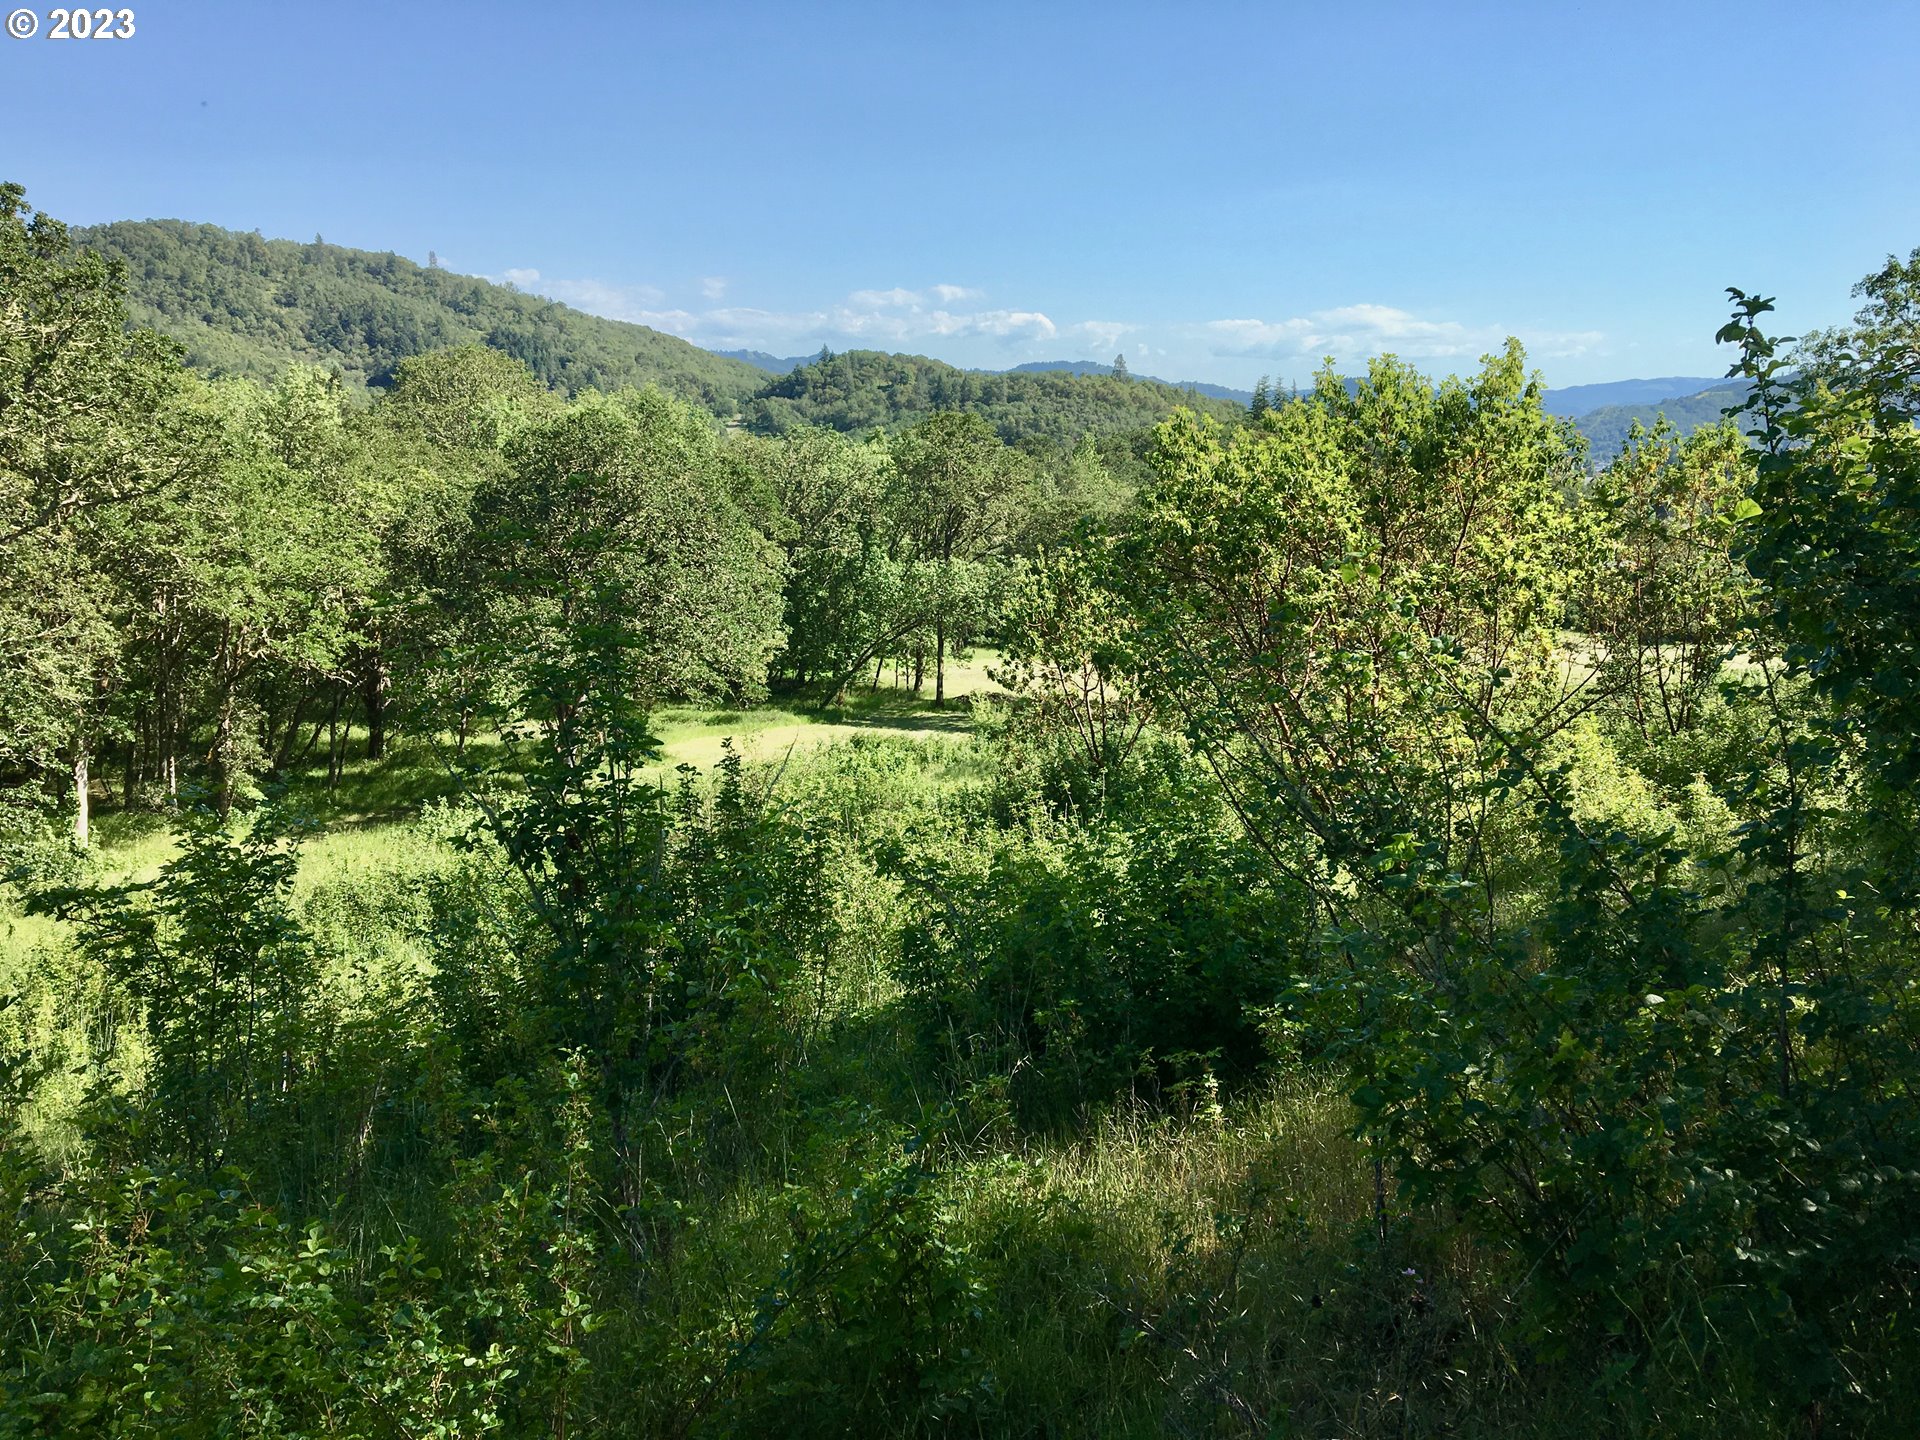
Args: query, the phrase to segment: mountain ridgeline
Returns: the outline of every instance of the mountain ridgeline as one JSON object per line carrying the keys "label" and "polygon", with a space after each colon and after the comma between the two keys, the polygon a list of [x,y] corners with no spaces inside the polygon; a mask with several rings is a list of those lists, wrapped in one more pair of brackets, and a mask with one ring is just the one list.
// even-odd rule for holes
{"label": "mountain ridgeline", "polygon": [[1720,423],[1729,407],[1744,405],[1752,387],[1744,380],[1722,380],[1694,393],[1677,394],[1648,403],[1609,404],[1580,415],[1573,421],[1587,440],[1592,461],[1604,465],[1621,451],[1635,424],[1650,430],[1662,417],[1683,436]]}
{"label": "mountain ridgeline", "polygon": [[848,432],[901,429],[942,410],[975,412],[990,420],[1008,444],[1044,439],[1068,445],[1087,432],[1100,437],[1148,428],[1180,405],[1230,421],[1244,416],[1244,406],[1151,380],[1059,371],[984,372],[963,370],[929,358],[864,351],[824,355],[773,380],[749,404],[744,415],[751,429],[776,436],[806,424]]}
{"label": "mountain ridgeline", "polygon": [[1240,407],[1158,382],[1065,374],[980,374],[919,357],[859,352],[801,363],[750,352],[722,355],[641,325],[598,317],[500,284],[413,262],[395,254],[284,240],[174,220],[121,221],[75,231],[76,241],[125,264],[130,319],[182,342],[194,369],[271,380],[295,362],[333,368],[351,390],[385,389],[404,358],[460,344],[480,343],[523,361],[544,384],[564,394],[650,385],[763,433],[780,434],[809,423],[845,431],[901,430],[941,408],[980,413],[1009,444],[1041,437],[1070,443],[1089,431],[1102,438],[1150,427],[1183,403],[1230,419]]}
{"label": "mountain ridgeline", "polygon": [[305,244],[176,220],[115,222],[74,232],[78,242],[126,265],[130,319],[181,341],[194,368],[216,375],[239,374],[270,381],[296,362],[334,368],[351,389],[385,388],[401,359],[463,343],[481,343],[523,361],[544,384],[565,394],[651,384],[721,414],[733,412],[764,382],[764,372],[644,326],[597,317],[507,286],[418,264],[403,257],[315,242]]}
{"label": "mountain ridgeline", "polygon": [[[273,380],[295,363],[334,369],[351,392],[385,389],[403,359],[447,347],[477,342],[524,362],[544,385],[565,395],[651,385],[761,434],[780,436],[806,425],[849,433],[898,432],[943,409],[980,414],[1009,444],[1071,444],[1089,432],[1101,440],[1140,435],[1182,405],[1230,423],[1242,416],[1249,393],[1217,385],[1114,375],[1109,364],[1091,361],[1035,361],[1000,372],[961,369],[927,357],[860,351],[783,358],[755,351],[714,352],[640,324],[603,318],[505,285],[384,254],[313,241],[302,243],[174,220],[120,221],[74,232],[78,242],[126,266],[130,319],[181,342],[191,366],[206,373]],[[1662,414],[1684,434],[1717,422],[1739,388],[1700,377],[1672,377],[1550,390],[1544,408],[1575,423],[1599,462],[1617,453],[1635,422],[1650,427]]]}

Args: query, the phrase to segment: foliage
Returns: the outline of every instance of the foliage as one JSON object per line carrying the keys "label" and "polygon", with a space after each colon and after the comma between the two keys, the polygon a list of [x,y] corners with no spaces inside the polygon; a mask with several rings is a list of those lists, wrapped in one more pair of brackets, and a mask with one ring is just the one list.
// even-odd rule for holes
{"label": "foliage", "polygon": [[193,366],[212,374],[271,380],[293,363],[337,368],[349,389],[385,388],[407,358],[450,347],[479,343],[525,364],[544,386],[567,393],[651,385],[720,413],[730,413],[761,386],[762,372],[641,325],[600,318],[499,284],[383,254],[315,242],[306,244],[175,221],[120,221],[78,232],[82,245],[124,264],[135,319],[180,342]]}
{"label": "foliage", "polygon": [[1004,1088],[1023,1124],[1059,1124],[1130,1089],[1151,1096],[1213,1076],[1242,1081],[1257,1069],[1261,1046],[1256,1014],[1280,997],[1307,940],[1304,896],[1221,825],[1217,800],[1174,750],[1158,750],[1136,762],[1140,774],[1115,779],[1104,814],[980,837],[953,854],[931,846],[898,862],[911,888],[928,902],[903,939],[902,971],[923,1040],[964,1078]]}
{"label": "foliage", "polygon": [[1452,379],[1436,390],[1402,364],[1381,360],[1352,394],[1328,370],[1310,399],[1267,412],[1260,427],[1230,438],[1184,414],[1162,428],[1156,483],[1142,494],[1137,522],[1121,545],[1119,587],[1137,618],[1132,666],[1150,697],[1206,758],[1250,833],[1281,865],[1366,866],[1406,835],[1443,858],[1456,852],[1491,861],[1477,836],[1494,818],[1470,788],[1489,763],[1483,744],[1499,733],[1552,734],[1574,711],[1578,688],[1553,652],[1567,597],[1588,551],[1566,486],[1575,458],[1512,347],[1469,384]]}
{"label": "foliage", "polygon": [[541,719],[563,725],[570,703],[541,673],[566,664],[575,644],[590,646],[604,664],[619,666],[627,701],[643,711],[668,698],[756,700],[764,695],[766,667],[778,639],[778,559],[731,494],[732,467],[706,417],[655,392],[589,401],[516,431],[507,448],[505,470],[475,496],[475,561],[465,575],[510,601],[488,617],[483,597],[457,596],[481,621],[491,667],[510,676],[533,672],[519,687],[552,699]]}
{"label": "foliage", "polygon": [[744,1434],[771,1423],[792,1434],[845,1434],[850,1429],[904,1436],[954,1431],[993,1411],[993,1380],[976,1338],[989,1297],[969,1255],[949,1238],[950,1217],[939,1203],[922,1136],[897,1139],[895,1153],[847,1166],[830,1194],[795,1184],[783,1194],[790,1242],[771,1281],[756,1299],[750,1316],[729,1317],[726,1367],[699,1401],[702,1409],[716,1401],[717,1429]]}
{"label": "foliage", "polygon": [[1635,428],[1621,453],[1596,480],[1593,492],[1606,558],[1578,612],[1579,627],[1602,654],[1601,677],[1607,688],[1623,696],[1642,739],[1667,738],[1692,728],[1745,621],[1750,581],[1733,552],[1734,527],[1749,506],[1750,458],[1745,439],[1730,426],[1699,430],[1682,442],[1664,423],[1650,433]]}
{"label": "foliage", "polygon": [[1152,381],[1057,372],[966,372],[927,358],[856,350],[820,357],[770,381],[744,408],[746,424],[760,434],[781,435],[799,426],[820,426],[853,434],[903,430],[941,411],[957,411],[980,415],[1009,445],[1040,438],[1066,448],[1086,434],[1105,437],[1148,428],[1182,404],[1228,420],[1243,413],[1239,405]]}
{"label": "foliage", "polygon": [[1052,802],[1082,808],[1093,804],[1093,789],[1103,790],[1108,777],[1126,765],[1147,724],[1149,711],[1128,668],[1127,648],[1131,637],[1124,612],[1100,577],[1109,558],[1103,549],[1090,546],[1042,553],[1016,568],[1006,605],[1001,666],[995,677],[1025,703],[1007,737],[1010,745],[1029,738],[1043,754],[1063,742],[1070,752],[1055,769]]}
{"label": "foliage", "polygon": [[[738,430],[661,390],[553,393],[565,363],[510,336],[427,349],[460,298],[563,343],[567,317],[375,257],[144,226],[128,242],[189,291],[251,274],[208,312],[278,345],[389,356],[392,385],[370,405],[325,367],[203,382],[128,319],[120,277],[9,191],[0,262],[0,778],[6,883],[35,891],[31,914],[0,907],[0,1432],[49,1435],[1354,1434],[1793,1436],[1898,1433],[1920,1396],[1915,1008],[1914,268],[1896,258],[1862,284],[1858,324],[1780,353],[1744,294],[1727,331],[1756,428],[1636,431],[1597,473],[1512,346],[1438,386],[1397,360],[1216,422],[1133,378],[965,376],[872,356],[820,357]],[[947,659],[984,640],[1002,681],[945,710]],[[862,440],[787,423],[802,415],[879,428]]]}
{"label": "foliage", "polygon": [[81,948],[128,991],[144,1012],[152,1057],[145,1139],[164,1154],[210,1173],[282,1135],[327,1033],[324,1013],[318,1013],[317,956],[286,902],[295,869],[295,854],[276,816],[268,813],[239,835],[229,834],[211,814],[188,815],[180,833],[182,851],[152,884],[48,892],[37,903],[78,916]]}

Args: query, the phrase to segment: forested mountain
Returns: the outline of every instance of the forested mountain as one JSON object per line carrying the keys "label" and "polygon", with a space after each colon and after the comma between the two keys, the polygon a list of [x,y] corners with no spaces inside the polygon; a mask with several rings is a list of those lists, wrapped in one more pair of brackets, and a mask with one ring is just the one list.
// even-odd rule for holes
{"label": "forested mountain", "polygon": [[[945,408],[981,414],[1007,442],[1071,443],[1087,432],[1106,437],[1142,431],[1183,403],[1225,419],[1237,419],[1250,394],[1214,384],[1113,377],[1110,362],[1034,361],[1002,373],[965,370],[925,357],[854,351],[822,357],[782,357],[751,350],[712,352],[645,326],[594,316],[514,288],[380,253],[315,242],[304,244],[178,220],[120,221],[74,232],[79,242],[127,265],[130,319],[183,342],[194,369],[271,380],[297,362],[335,368],[350,389],[385,388],[401,359],[455,345],[478,342],[522,361],[549,387],[567,393],[651,384],[727,418],[739,412],[755,432],[778,435],[805,424],[848,432],[897,431]],[[1544,409],[1574,419],[1599,460],[1615,453],[1636,421],[1649,426],[1661,412],[1684,434],[1716,421],[1736,392],[1708,379],[1670,376],[1548,391]]]}
{"label": "forested mountain", "polygon": [[925,357],[851,351],[822,357],[770,382],[744,410],[749,429],[778,436],[805,424],[845,431],[899,430],[939,411],[961,411],[983,415],[1007,443],[1044,439],[1068,445],[1087,432],[1101,437],[1150,427],[1181,405],[1231,421],[1244,417],[1243,406],[1149,380],[1052,372],[969,372]]}
{"label": "forested mountain", "polygon": [[1724,381],[1695,393],[1678,395],[1647,403],[1609,405],[1581,415],[1573,422],[1589,442],[1591,457],[1597,463],[1606,463],[1621,450],[1635,423],[1650,429],[1662,415],[1684,436],[1719,423],[1726,408],[1743,401],[1751,387],[1744,381]]}
{"label": "forested mountain", "polygon": [[208,374],[274,379],[296,362],[335,368],[351,389],[386,388],[400,360],[456,345],[478,342],[522,361],[547,385],[564,393],[653,385],[725,417],[744,411],[751,429],[775,435],[807,423],[844,431],[899,430],[944,408],[984,415],[1008,443],[1045,438],[1069,445],[1087,432],[1103,437],[1149,428],[1183,402],[1229,419],[1241,413],[1232,400],[1147,379],[1115,380],[1104,365],[1091,374],[969,372],[923,357],[857,352],[808,360],[753,351],[714,353],[644,326],[599,317],[483,279],[419,265],[403,257],[314,242],[306,244],[174,220],[125,221],[74,231],[77,242],[126,264],[129,318],[184,343],[191,366]]}
{"label": "forested mountain", "polygon": [[764,372],[647,327],[595,316],[482,279],[419,265],[403,257],[314,242],[305,244],[173,220],[121,221],[74,232],[80,244],[126,263],[130,319],[182,341],[196,370],[274,379],[296,362],[335,367],[351,388],[386,386],[399,360],[462,343],[482,343],[522,361],[547,385],[567,393],[650,384],[728,415],[763,382]]}
{"label": "forested mountain", "polygon": [[1654,404],[1675,396],[1688,396],[1724,383],[1724,377],[1675,377],[1634,379],[1552,388],[1543,393],[1542,408],[1549,414],[1565,418],[1578,418],[1604,407]]}

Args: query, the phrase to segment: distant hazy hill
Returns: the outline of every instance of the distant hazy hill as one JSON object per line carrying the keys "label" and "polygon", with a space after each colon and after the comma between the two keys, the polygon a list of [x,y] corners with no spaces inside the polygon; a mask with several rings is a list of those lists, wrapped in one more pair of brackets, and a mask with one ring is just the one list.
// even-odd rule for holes
{"label": "distant hazy hill", "polygon": [[740,361],[772,374],[785,374],[815,358],[811,355],[786,357],[778,357],[762,351],[743,349],[711,352],[722,357]]}
{"label": "distant hazy hill", "polygon": [[1665,377],[1648,379],[1632,379],[1552,389],[1545,392],[1543,407],[1549,414],[1569,418],[1580,417],[1606,407],[1641,406],[1660,403],[1673,397],[1690,396],[1725,383],[1724,377]]}
{"label": "distant hazy hill", "polygon": [[[1013,367],[1008,373],[1069,373],[1077,375],[1111,375],[1111,362],[1076,360],[1031,362]],[[1165,381],[1157,377],[1140,375],[1133,378],[1182,390],[1191,390],[1211,398],[1235,401],[1244,406],[1252,401],[1252,391],[1236,389],[1207,382],[1191,381]]]}
{"label": "distant hazy hill", "polygon": [[1603,464],[1619,452],[1635,422],[1650,429],[1662,414],[1683,435],[1720,422],[1727,407],[1743,403],[1750,388],[1746,381],[1721,380],[1696,393],[1665,398],[1649,403],[1608,405],[1576,417],[1574,424],[1587,437],[1591,459]]}
{"label": "distant hazy hill", "polygon": [[1245,416],[1242,404],[1187,392],[1151,379],[1113,379],[1109,366],[1084,374],[1061,368],[999,372],[967,371],[924,357],[852,351],[814,360],[772,380],[745,411],[748,426],[764,433],[780,433],[806,423],[857,433],[873,429],[897,430],[939,410],[954,409],[982,414],[1009,443],[1038,437],[1069,444],[1085,432],[1105,436],[1135,431],[1155,424],[1177,406],[1190,405],[1229,420]]}
{"label": "distant hazy hill", "polygon": [[765,372],[640,325],[604,319],[505,286],[420,265],[396,255],[280,240],[178,221],[119,222],[74,232],[82,243],[127,263],[131,318],[182,340],[195,367],[211,372],[273,377],[295,361],[336,367],[349,384],[380,386],[407,355],[476,341],[520,358],[547,384],[568,391],[651,383],[729,416],[765,381]]}

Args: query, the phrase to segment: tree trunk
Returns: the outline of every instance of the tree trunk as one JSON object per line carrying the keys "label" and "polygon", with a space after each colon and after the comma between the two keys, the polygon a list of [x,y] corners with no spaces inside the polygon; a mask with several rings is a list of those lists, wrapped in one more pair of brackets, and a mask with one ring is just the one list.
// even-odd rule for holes
{"label": "tree trunk", "polygon": [[333,793],[339,780],[342,767],[339,725],[342,685],[335,684],[327,723],[329,741],[327,775],[327,787],[329,794]]}
{"label": "tree trunk", "polygon": [[944,706],[944,666],[945,632],[944,619],[936,623],[935,688],[935,696],[934,703],[937,709]]}
{"label": "tree trunk", "polygon": [[234,770],[233,703],[230,696],[220,712],[216,728],[213,751],[218,771],[217,812],[223,821],[230,816],[236,789]]}
{"label": "tree trunk", "polygon": [[376,651],[371,658],[363,684],[363,700],[368,726],[367,758],[371,761],[381,760],[386,752],[385,712],[388,677],[382,658]]}
{"label": "tree trunk", "polygon": [[278,772],[284,772],[293,763],[310,691],[302,691],[295,702],[274,761],[274,769]]}
{"label": "tree trunk", "polygon": [[75,792],[75,815],[73,829],[73,837],[76,845],[83,849],[88,847],[90,835],[90,793],[89,756],[83,741],[76,745],[73,769]]}

